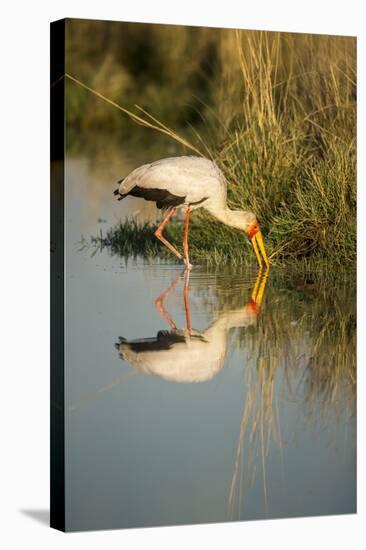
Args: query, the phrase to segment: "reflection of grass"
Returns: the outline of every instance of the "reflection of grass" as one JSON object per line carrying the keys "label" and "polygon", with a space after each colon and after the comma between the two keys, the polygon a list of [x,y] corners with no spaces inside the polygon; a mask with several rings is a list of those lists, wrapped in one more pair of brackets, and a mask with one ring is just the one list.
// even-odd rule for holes
{"label": "reflection of grass", "polygon": [[[333,274],[309,273],[306,277],[274,268],[269,275],[257,324],[243,328],[233,328],[228,346],[243,362],[243,408],[238,435],[237,449],[233,462],[233,471],[228,493],[228,512],[230,518],[242,518],[242,510],[250,500],[250,489],[256,481],[262,487],[263,503],[268,513],[272,513],[270,484],[267,480],[268,462],[276,464],[276,457],[286,465],[286,443],[294,437],[299,438],[311,427],[313,437],[319,436],[331,444],[334,431],[351,426],[349,443],[352,445],[356,397],[356,344],[355,285],[354,276],[336,280]],[[192,272],[190,282],[190,296],[193,327],[195,322],[197,311],[209,312],[214,319],[226,312],[240,311],[248,301],[254,286],[255,274],[247,269],[224,267],[209,270],[206,278],[204,268]],[[296,433],[290,433],[284,420],[290,416],[296,415]],[[334,441],[339,442],[339,431]]]}
{"label": "reflection of grass", "polygon": [[[291,368],[303,368],[304,377],[299,398],[310,404],[319,399],[323,408],[334,406],[345,388],[355,390],[356,374],[356,323],[355,300],[355,281],[350,278],[346,281],[319,281],[308,284],[299,281],[294,284],[277,275],[266,297],[268,308],[259,319],[258,329],[255,334],[247,333],[243,345],[249,353],[265,363],[276,357],[276,365],[267,365],[267,372],[275,372],[278,366],[287,371],[288,391],[296,397],[296,389],[291,386]],[[281,289],[278,293],[277,287]]]}
{"label": "reflection of grass", "polygon": [[[319,279],[311,285],[299,282],[289,285],[277,280],[267,291],[264,307],[255,332],[247,331],[243,334],[239,344],[245,355],[244,385],[245,399],[239,433],[237,450],[229,493],[229,516],[239,518],[249,490],[257,476],[261,479],[265,510],[270,503],[266,479],[267,458],[271,447],[276,446],[280,458],[285,457],[280,419],[282,408],[289,401],[296,411],[298,405],[306,414],[300,418],[304,430],[311,421],[321,431],[335,425],[334,419],[341,415],[350,418],[355,416],[356,392],[356,329],[354,281],[330,285]],[[247,368],[250,363],[255,368]]]}

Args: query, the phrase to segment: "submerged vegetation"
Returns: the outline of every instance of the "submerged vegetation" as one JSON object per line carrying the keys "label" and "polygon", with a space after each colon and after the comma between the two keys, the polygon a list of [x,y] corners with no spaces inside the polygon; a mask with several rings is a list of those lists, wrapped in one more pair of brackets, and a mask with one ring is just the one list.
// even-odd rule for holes
{"label": "submerged vegetation", "polygon": [[[69,72],[117,103],[133,111],[135,103],[140,105],[139,116],[176,144],[176,154],[199,152],[215,161],[226,176],[228,183],[228,201],[231,208],[253,210],[259,218],[272,263],[324,263],[332,268],[355,265],[356,251],[356,144],[355,121],[356,99],[356,40],[351,37],[306,35],[285,33],[207,29],[183,27],[85,22],[75,21],[69,25],[69,49],[76,45],[76,27],[83,37],[101,25],[94,41],[95,56],[81,50],[79,54],[88,63],[67,64]],[[222,225],[201,210],[193,214],[190,242],[192,261],[243,263],[252,259],[244,251],[244,239],[240,233]],[[73,82],[69,82],[68,120],[70,127],[115,129],[122,142],[133,133],[133,123],[121,124],[121,113]],[[121,254],[165,255],[165,251],[154,238],[150,227],[126,221],[94,241]],[[181,242],[180,225],[170,226],[169,236],[176,245]],[[82,116],[88,104],[88,117]],[[143,131],[154,139],[148,129]],[[142,130],[135,126],[139,136]]]}

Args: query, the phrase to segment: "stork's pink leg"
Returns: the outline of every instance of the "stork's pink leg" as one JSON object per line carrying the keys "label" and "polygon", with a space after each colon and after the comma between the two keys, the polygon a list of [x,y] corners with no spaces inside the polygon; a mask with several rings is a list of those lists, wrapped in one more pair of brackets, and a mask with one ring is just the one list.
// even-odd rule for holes
{"label": "stork's pink leg", "polygon": [[155,301],[155,305],[158,310],[160,314],[167,322],[172,330],[176,330],[177,328],[175,324],[166,310],[164,306],[164,302],[168,296],[177,285],[182,274],[178,274],[176,278],[168,288],[162,294],[158,296]]}
{"label": "stork's pink leg", "polygon": [[187,269],[192,269],[192,266],[189,261],[189,257],[188,236],[188,232],[190,217],[190,209],[189,205],[186,209],[185,221],[184,236],[183,246],[185,258],[184,257],[184,262],[186,265]]}
{"label": "stork's pink leg", "polygon": [[172,217],[176,211],[176,208],[172,208],[169,212],[165,219],[162,222],[155,232],[154,235],[162,242],[166,245],[169,250],[170,250],[181,260],[183,259],[182,255],[177,251],[173,245],[168,242],[162,234],[164,228]]}

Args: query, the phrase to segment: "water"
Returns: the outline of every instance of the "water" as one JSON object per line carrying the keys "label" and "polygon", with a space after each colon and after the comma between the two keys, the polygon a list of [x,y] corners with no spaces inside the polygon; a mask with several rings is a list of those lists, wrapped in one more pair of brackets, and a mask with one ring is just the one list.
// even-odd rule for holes
{"label": "water", "polygon": [[268,279],[254,271],[197,267],[187,276],[180,266],[152,259],[148,262],[109,256],[108,251],[80,250],[80,238],[97,234],[133,212],[146,220],[155,212],[137,199],[114,202],[112,195],[115,170],[120,167],[122,177],[130,167],[119,160],[96,173],[85,160],[68,160],[66,167],[66,522],[67,530],[100,529],[352,513],[356,511],[355,372],[355,290],[352,283],[344,281],[330,285],[317,276],[304,278],[272,270]]}

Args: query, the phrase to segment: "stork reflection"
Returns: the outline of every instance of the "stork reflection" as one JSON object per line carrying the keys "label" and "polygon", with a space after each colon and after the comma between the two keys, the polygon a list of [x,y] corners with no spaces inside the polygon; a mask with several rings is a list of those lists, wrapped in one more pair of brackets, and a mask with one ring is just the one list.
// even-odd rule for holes
{"label": "stork reflection", "polygon": [[229,330],[233,328],[244,328],[256,324],[263,298],[268,272],[259,271],[250,297],[247,303],[241,307],[230,311],[220,312],[218,318],[203,331],[198,331],[191,327],[191,320],[189,302],[189,279],[190,273],[187,269],[183,274],[184,282],[183,296],[186,320],[186,327],[179,330],[173,320],[165,308],[164,303],[168,296],[178,284],[182,274],[178,275],[171,285],[155,301],[155,306],[169,326],[170,330],[160,330],[155,337],[127,341],[124,337],[120,337],[116,345],[121,359],[125,360],[139,372],[156,375],[166,380],[183,383],[194,383],[207,381],[211,379],[223,368],[227,351]]}

